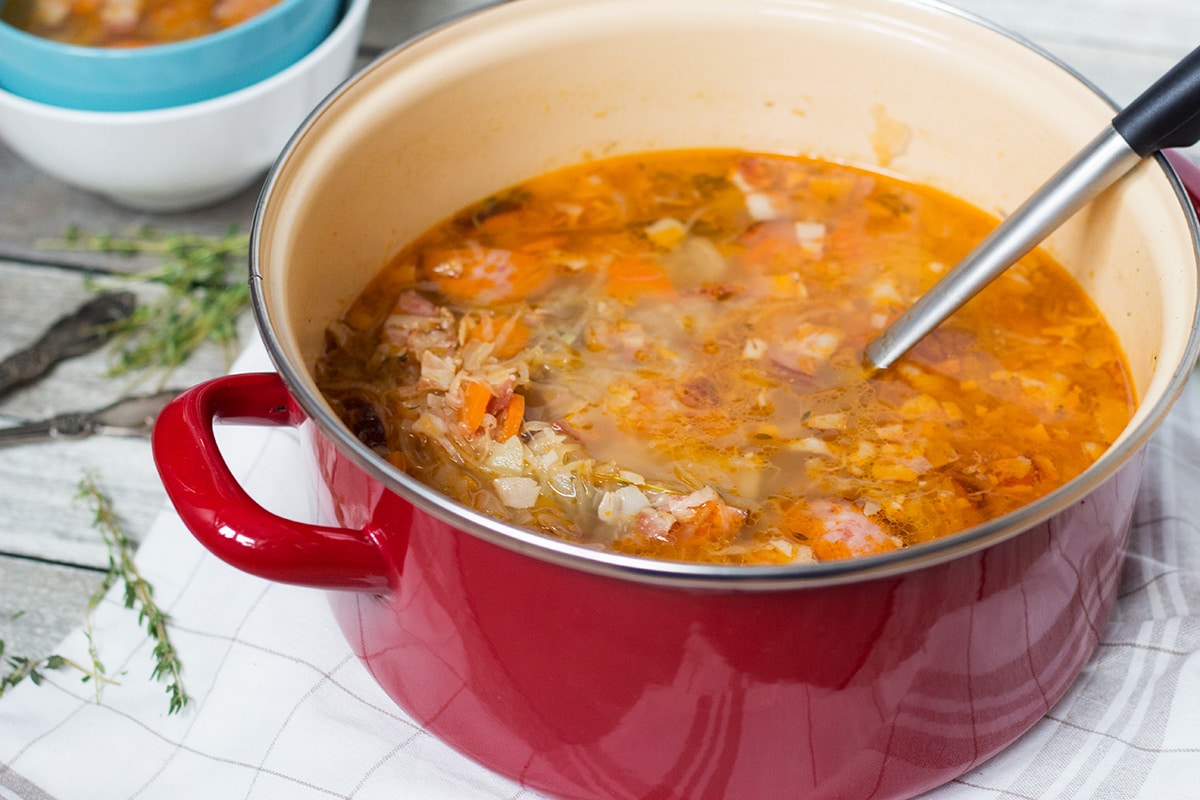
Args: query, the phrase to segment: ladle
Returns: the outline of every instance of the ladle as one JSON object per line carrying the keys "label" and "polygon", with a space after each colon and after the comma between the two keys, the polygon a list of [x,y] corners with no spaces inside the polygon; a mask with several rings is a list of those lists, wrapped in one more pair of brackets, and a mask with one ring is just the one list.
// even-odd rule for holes
{"label": "ladle", "polygon": [[1020,258],[1032,250],[1067,219],[1147,157],[1164,148],[1193,146],[1200,138],[1200,47],[1192,51],[1115,117],[1111,124],[988,235],[980,244],[865,347],[864,366],[871,372],[887,369],[913,346]]}

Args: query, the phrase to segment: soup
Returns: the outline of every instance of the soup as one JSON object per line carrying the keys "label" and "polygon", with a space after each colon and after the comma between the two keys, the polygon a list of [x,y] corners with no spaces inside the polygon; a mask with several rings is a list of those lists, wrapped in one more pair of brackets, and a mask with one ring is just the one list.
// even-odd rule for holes
{"label": "soup", "polygon": [[4,5],[0,17],[13,26],[40,37],[74,45],[105,47],[134,47],[175,42],[207,35],[239,24],[275,5],[279,0],[8,0]]}
{"label": "soup", "polygon": [[809,158],[717,150],[650,153],[591,162],[541,176],[488,197],[426,232],[389,262],[328,332],[315,374],[324,396],[357,437],[391,464],[470,507],[515,524],[589,546],[653,558],[731,564],[797,563],[872,555],[944,537],[1026,505],[1082,472],[1114,441],[1130,418],[1135,398],[1118,342],[1093,304],[1067,272],[1041,250],[1024,258],[886,372],[869,377],[861,367],[864,346],[995,226],[995,219],[944,193],[882,174]]}

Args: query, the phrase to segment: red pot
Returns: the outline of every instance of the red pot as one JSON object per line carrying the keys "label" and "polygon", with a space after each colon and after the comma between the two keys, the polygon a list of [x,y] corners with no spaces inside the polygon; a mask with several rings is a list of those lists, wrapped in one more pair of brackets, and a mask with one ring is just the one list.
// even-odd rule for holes
{"label": "red pot", "polygon": [[[237,375],[211,381],[184,394],[160,416],[153,443],[163,481],[185,524],[217,556],[257,576],[326,589],[350,645],[393,699],[426,728],[484,765],[542,791],[580,798],[900,798],[940,785],[987,759],[1023,733],[1060,698],[1091,655],[1113,604],[1146,442],[1179,392],[1198,354],[1195,219],[1165,161],[1148,162],[1083,212],[1049,244],[1118,329],[1141,400],[1126,433],[1094,467],[1064,488],[1014,514],[942,541],[874,558],[808,566],[740,568],[658,562],[593,551],[497,523],[427,490],[362,447],[324,404],[310,374],[324,330],[389,256],[427,226],[494,189],[590,154],[709,144],[804,152],[885,166],[998,211],[1010,209],[1111,119],[1112,106],[1065,68],[975,20],[910,0],[521,0],[459,21],[382,57],[335,94],[296,135],[268,181],[255,219],[251,284],[260,327],[280,375]],[[257,506],[228,474],[212,433],[217,421],[299,427],[315,478],[318,524],[282,519]]]}

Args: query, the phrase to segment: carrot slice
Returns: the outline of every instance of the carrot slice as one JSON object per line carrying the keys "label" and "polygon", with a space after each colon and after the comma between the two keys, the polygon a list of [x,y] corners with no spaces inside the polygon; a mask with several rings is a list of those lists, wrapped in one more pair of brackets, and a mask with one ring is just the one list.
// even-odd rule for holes
{"label": "carrot slice", "polygon": [[501,325],[493,354],[500,359],[510,358],[518,354],[528,344],[530,337],[530,330],[527,324],[519,317],[514,317]]}
{"label": "carrot slice", "polygon": [[478,430],[482,422],[492,395],[487,385],[478,381],[465,381],[463,391],[464,395],[460,418],[460,425],[466,434],[471,435]]}
{"label": "carrot slice", "polygon": [[674,288],[669,278],[661,266],[650,261],[631,258],[624,258],[614,261],[609,267],[605,290],[610,295],[619,299],[631,301],[647,295],[669,296],[674,294]]}
{"label": "carrot slice", "polygon": [[470,339],[494,343],[492,354],[499,359],[506,359],[517,355],[528,343],[530,336],[530,328],[518,314],[511,317],[484,317],[481,323],[472,328],[469,334]]}
{"label": "carrot slice", "polygon": [[514,393],[511,397],[502,417],[501,424],[496,436],[498,442],[504,442],[519,432],[523,419],[525,408],[525,399],[522,395]]}
{"label": "carrot slice", "polygon": [[559,248],[568,242],[568,237],[561,235],[552,235],[528,242],[520,246],[519,249],[522,253],[533,254],[542,253]]}
{"label": "carrot slice", "polygon": [[529,253],[477,246],[453,248],[430,248],[421,253],[422,276],[437,285],[439,291],[453,302],[486,304],[511,302],[528,297],[545,283],[550,271],[548,265],[541,259]]}

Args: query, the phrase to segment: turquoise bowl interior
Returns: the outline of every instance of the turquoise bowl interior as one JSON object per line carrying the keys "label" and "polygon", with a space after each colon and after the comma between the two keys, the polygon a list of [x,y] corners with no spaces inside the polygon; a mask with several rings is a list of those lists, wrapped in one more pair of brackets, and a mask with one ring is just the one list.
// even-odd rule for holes
{"label": "turquoise bowl interior", "polygon": [[340,16],[342,0],[284,0],[239,25],[205,36],[179,42],[135,48],[108,48],[71,45],[43,39],[0,21],[0,88],[30,100],[67,108],[96,111],[140,111],[183,105],[206,100],[244,88],[277,73],[303,57],[325,38]]}

